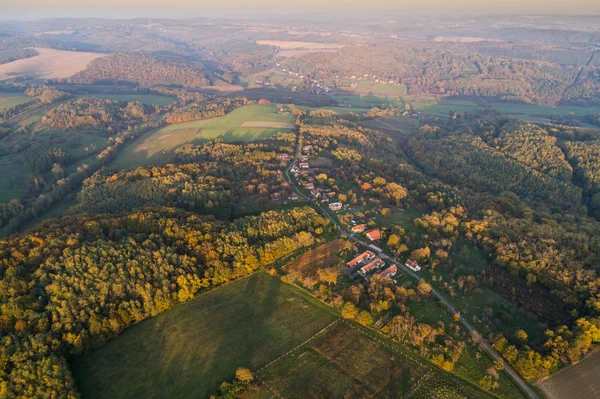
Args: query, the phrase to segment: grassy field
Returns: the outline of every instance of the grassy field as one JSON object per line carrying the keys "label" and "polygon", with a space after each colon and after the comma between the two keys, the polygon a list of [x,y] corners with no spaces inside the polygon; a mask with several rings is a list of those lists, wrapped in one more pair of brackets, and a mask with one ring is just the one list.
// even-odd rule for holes
{"label": "grassy field", "polygon": [[322,329],[336,318],[334,314],[312,302],[313,300],[265,273],[261,272],[206,294],[145,321],[127,330],[119,337],[86,356],[75,361],[72,368],[79,388],[85,398],[157,398],[161,397],[194,398],[203,398],[214,392],[222,381],[232,379],[236,368],[243,366],[256,370],[290,350]]}
{"label": "grassy field", "polygon": [[0,157],[0,169],[2,172],[0,175],[0,202],[7,202],[13,199],[20,199],[24,191],[30,183],[31,171],[29,164],[23,155],[6,155]]}
{"label": "grassy field", "polygon": [[[271,137],[278,132],[291,132],[290,128],[279,128],[269,127],[281,124],[293,124],[293,116],[278,114],[275,105],[251,105],[239,108],[227,115],[222,117],[169,125],[159,130],[148,133],[123,150],[115,160],[112,166],[118,169],[131,169],[139,166],[163,164],[169,162],[172,158],[173,153],[176,148],[186,143],[201,143],[213,139],[220,138],[227,142],[246,142],[266,139]],[[246,122],[251,122],[255,125],[262,125],[262,127],[241,127]]]}
{"label": "grassy field", "polygon": [[468,384],[453,378],[424,363],[419,362],[395,350],[374,341],[371,335],[364,333],[362,329],[352,327],[344,322],[338,322],[324,333],[266,368],[257,373],[269,390],[286,399],[318,398],[401,398],[405,397],[422,398],[438,397],[435,392],[443,389],[446,398],[486,398],[490,396]]}
{"label": "grassy field", "polygon": [[542,381],[537,382],[549,399],[580,398],[598,398],[600,394],[600,352],[596,352],[586,358],[577,364],[568,367],[548,378]]}
{"label": "grassy field", "polygon": [[15,106],[32,100],[32,98],[26,95],[17,93],[0,93],[0,113],[10,108]]}
{"label": "grassy field", "polygon": [[175,98],[165,96],[149,94],[85,94],[83,95],[77,95],[76,98],[88,98],[92,97],[96,98],[130,102],[137,101],[143,104],[164,106],[171,105],[175,103]]}

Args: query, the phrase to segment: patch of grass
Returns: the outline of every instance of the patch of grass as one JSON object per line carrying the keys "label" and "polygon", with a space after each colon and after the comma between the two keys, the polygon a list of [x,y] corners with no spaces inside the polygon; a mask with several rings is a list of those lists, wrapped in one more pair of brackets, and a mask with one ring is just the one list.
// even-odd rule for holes
{"label": "patch of grass", "polygon": [[409,230],[413,224],[414,219],[421,215],[420,211],[408,209],[403,211],[398,210],[392,211],[391,216],[385,217],[380,214],[375,218],[375,222],[376,222],[378,226],[390,228],[394,225],[398,225],[402,227],[407,230]]}
{"label": "patch of grass", "polygon": [[25,103],[32,100],[32,98],[24,94],[4,93],[0,93],[0,113],[8,109],[17,105]]}
{"label": "patch of grass", "polygon": [[132,102],[135,101],[148,105],[153,105],[166,106],[174,104],[176,100],[172,97],[158,95],[152,94],[84,94],[80,95],[77,95],[76,98],[88,98],[92,97],[102,99],[108,99],[118,101]]}
{"label": "patch of grass", "polygon": [[543,106],[532,104],[520,104],[510,103],[492,102],[490,105],[492,109],[501,113],[510,114],[543,115],[541,116],[560,115],[565,115],[572,114],[576,116],[583,116],[600,112],[600,107],[590,107],[568,106]]}
{"label": "patch of grass", "polygon": [[112,164],[115,169],[130,169],[141,166],[165,164],[172,160],[173,153],[176,148],[186,143],[199,143],[218,138],[228,142],[247,142],[268,139],[278,132],[291,132],[290,128],[240,127],[245,122],[258,122],[293,123],[293,116],[289,115],[278,114],[275,105],[251,105],[237,109],[225,116],[221,117],[169,125],[161,129],[150,132],[134,142],[123,150]]}
{"label": "patch of grass", "polygon": [[321,306],[316,305],[311,298],[265,273],[261,272],[206,294],[145,321],[125,331],[122,335],[86,356],[76,360],[72,367],[78,386],[85,398],[155,398],[164,397],[191,398],[206,397],[217,389],[222,381],[233,379],[235,368],[243,366],[256,370],[303,342],[335,319],[335,315]]}
{"label": "patch of grass", "polygon": [[423,98],[406,98],[406,101],[410,103],[414,108],[416,110],[423,113],[443,115],[448,115],[453,109],[459,113],[462,113],[474,110],[481,107],[473,101],[449,98],[447,99]]}
{"label": "patch of grass", "polygon": [[[477,355],[478,351],[474,348],[467,347],[459,359],[455,364],[454,372],[459,375],[471,381],[476,384],[486,375],[486,370],[494,366],[491,360],[485,353],[479,353],[479,360]],[[513,381],[512,379],[503,372],[499,372],[500,380],[499,378],[500,386],[494,393],[504,399],[525,399],[527,397]]]}

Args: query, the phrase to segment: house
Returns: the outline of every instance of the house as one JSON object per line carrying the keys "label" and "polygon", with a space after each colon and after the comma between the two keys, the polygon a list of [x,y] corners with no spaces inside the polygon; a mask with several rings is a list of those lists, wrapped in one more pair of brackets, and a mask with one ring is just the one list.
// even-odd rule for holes
{"label": "house", "polygon": [[351,230],[353,234],[354,233],[361,233],[365,231],[367,226],[365,225],[367,224],[358,224],[360,225],[353,226]]}
{"label": "house", "polygon": [[306,183],[304,183],[304,187],[309,190],[311,190],[315,188],[314,183],[310,182]]}
{"label": "house", "polygon": [[421,267],[419,266],[417,261],[413,261],[409,259],[409,260],[406,261],[406,266],[412,270],[416,272],[421,270]]}
{"label": "house", "polygon": [[357,256],[347,263],[346,264],[345,268],[350,272],[354,271],[361,266],[368,262],[372,261],[377,256],[371,251],[368,250]]}
{"label": "house", "polygon": [[327,195],[329,198],[333,198],[337,195],[336,192],[332,192],[334,191],[327,193]]}
{"label": "house", "polygon": [[311,145],[307,145],[302,148],[303,152],[310,152],[312,151],[312,147]]}
{"label": "house", "polygon": [[301,162],[299,165],[301,169],[307,169],[309,168],[309,164],[306,162]]}
{"label": "house", "polygon": [[300,198],[299,197],[297,194],[293,194],[289,196],[288,199],[292,201],[296,201]]}
{"label": "house", "polygon": [[277,154],[277,158],[281,160],[286,161],[289,159],[289,155],[286,153],[280,153],[282,154]]}
{"label": "house", "polygon": [[396,265],[391,265],[390,267],[386,269],[379,272],[379,274],[383,277],[390,277],[390,278],[396,275],[398,269]]}
{"label": "house", "polygon": [[376,241],[382,238],[382,234],[381,230],[377,229],[373,229],[366,233],[366,237],[371,241]]}
{"label": "house", "polygon": [[342,203],[338,202],[334,202],[334,203],[329,204],[329,208],[334,211],[338,211],[341,210],[343,206]]}
{"label": "house", "polygon": [[311,192],[310,193],[313,197],[318,198],[321,196],[320,191],[319,189],[313,189],[309,191]]}
{"label": "house", "polygon": [[376,258],[376,259],[372,261],[366,265],[361,268],[358,273],[364,277],[367,277],[367,275],[376,270],[381,269],[384,265],[385,267],[385,262],[381,259],[380,258]]}
{"label": "house", "polygon": [[309,156],[303,155],[300,160],[303,162],[307,162],[309,158],[307,157]]}

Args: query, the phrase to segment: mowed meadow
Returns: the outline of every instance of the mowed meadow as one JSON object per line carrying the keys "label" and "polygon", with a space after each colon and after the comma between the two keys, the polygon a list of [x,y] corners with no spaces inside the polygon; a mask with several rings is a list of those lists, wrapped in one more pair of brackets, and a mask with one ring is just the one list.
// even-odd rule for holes
{"label": "mowed meadow", "polygon": [[254,370],[263,367],[311,337],[335,320],[337,316],[306,295],[264,272],[259,272],[222,288],[215,290],[145,321],[125,331],[122,335],[91,353],[75,361],[72,367],[79,388],[85,398],[204,398],[215,392],[222,381],[231,380],[237,367],[248,367]]}
{"label": "mowed meadow", "polygon": [[123,150],[115,160],[112,166],[116,169],[130,169],[141,166],[165,164],[172,160],[173,153],[176,148],[187,143],[200,143],[219,138],[226,142],[247,142],[267,139],[279,132],[289,132],[294,128],[292,115],[279,114],[275,105],[249,105],[237,109],[222,117],[174,124],[168,125],[145,135]]}

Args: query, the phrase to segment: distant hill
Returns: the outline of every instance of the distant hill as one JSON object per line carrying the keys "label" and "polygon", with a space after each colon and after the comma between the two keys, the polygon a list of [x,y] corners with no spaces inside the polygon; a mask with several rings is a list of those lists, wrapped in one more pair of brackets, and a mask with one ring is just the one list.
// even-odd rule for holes
{"label": "distant hill", "polygon": [[192,63],[182,60],[140,53],[118,53],[94,61],[84,70],[71,77],[68,82],[79,84],[105,83],[110,81],[129,82],[142,86],[174,85],[188,87],[203,87],[213,85],[203,65],[198,63]]}

